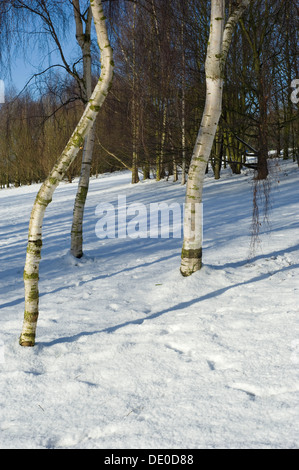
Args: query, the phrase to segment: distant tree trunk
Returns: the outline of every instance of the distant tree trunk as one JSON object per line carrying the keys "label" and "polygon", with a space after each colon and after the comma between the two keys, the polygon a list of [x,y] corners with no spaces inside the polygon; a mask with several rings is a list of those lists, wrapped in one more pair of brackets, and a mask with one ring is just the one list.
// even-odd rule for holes
{"label": "distant tree trunk", "polygon": [[36,329],[39,311],[38,312],[39,293],[38,289],[39,271],[39,266],[41,258],[42,238],[42,227],[45,210],[52,200],[53,193],[61,180],[62,180],[69,167],[84,144],[84,139],[90,130],[105,99],[112,81],[113,75],[113,59],[112,50],[109,42],[101,0],[91,0],[91,5],[98,41],[99,47],[101,51],[101,75],[96,85],[92,95],[78,124],[56,164],[48,177],[42,185],[38,193],[34,203],[30,219],[26,260],[24,271],[25,297],[25,307],[23,327],[19,342],[21,346],[34,346],[36,333]]}
{"label": "distant tree trunk", "polygon": [[181,184],[185,186],[186,180],[186,110],[186,100],[185,96],[186,92],[185,87],[186,89],[186,66],[185,47],[184,34],[185,26],[184,21],[182,18],[181,29],[181,34],[182,56],[182,84],[181,82],[182,90],[181,115],[182,134],[181,132],[182,154],[182,173]]}
{"label": "distant tree trunk", "polygon": [[132,184],[135,184],[139,182],[138,167],[138,152],[139,130],[139,120],[137,102],[137,86],[136,73],[137,75],[136,66],[136,3],[134,3],[133,12],[133,45],[132,43],[133,51],[133,59],[132,70],[133,74],[132,85],[132,125],[133,143],[132,166]]}
{"label": "distant tree trunk", "polygon": [[241,16],[249,4],[250,0],[244,0],[240,1],[225,26],[225,0],[211,0],[211,15],[210,32],[205,66],[206,80],[206,101],[201,124],[194,148],[188,175],[184,221],[184,238],[181,259],[181,265],[180,270],[183,276],[188,276],[200,269],[202,265],[202,223],[199,219],[200,215],[199,206],[202,201],[203,182],[215,135],[222,110],[223,81],[226,60],[234,29]]}
{"label": "distant tree trunk", "polygon": [[178,175],[177,168],[176,159],[174,155],[173,156],[173,182],[177,182],[178,180]]}
{"label": "distant tree trunk", "polygon": [[223,148],[223,137],[221,129],[218,129],[217,132],[216,136],[215,151],[214,173],[215,179],[220,179],[221,168],[222,164]]}
{"label": "distant tree trunk", "polygon": [[[167,99],[163,100],[161,108],[162,108],[162,113],[161,138],[159,144],[157,145],[156,164],[156,181],[160,181],[161,179],[165,177],[164,158],[164,149],[166,137],[167,115]],[[158,133],[157,131],[157,135],[158,137]]]}
{"label": "distant tree trunk", "polygon": [[[266,85],[266,65],[263,60],[262,53],[265,39],[268,33],[269,25],[269,18],[270,4],[269,0],[264,1],[265,6],[263,26],[258,33],[259,39],[259,45],[257,42],[257,36],[253,35],[253,38],[251,35],[246,29],[243,22],[241,24],[244,33],[253,54],[253,63],[256,79],[256,92],[259,109],[258,136],[258,155],[256,180],[263,180],[267,179],[268,173],[268,107],[269,91]],[[251,14],[253,20],[255,12],[252,7]]]}
{"label": "distant tree trunk", "polygon": [[163,178],[165,177],[165,165],[164,161],[165,145],[166,138],[167,120],[167,106],[168,108],[167,100],[164,100],[163,109],[162,131],[161,135],[161,139],[160,160],[160,177]]}
{"label": "distant tree trunk", "polygon": [[146,162],[143,167],[143,180],[150,179],[150,166],[149,162]]}
{"label": "distant tree trunk", "polygon": [[261,180],[265,180],[269,174],[268,167],[268,124],[267,97],[265,91],[264,83],[264,79],[261,72],[259,87],[259,98],[260,118],[258,127],[259,137],[259,146],[257,168],[257,174],[256,179]]}
{"label": "distant tree trunk", "polygon": [[173,182],[177,182],[178,180],[177,164],[176,160],[174,144],[173,145],[173,140],[171,131],[169,131],[169,138],[171,147],[172,155],[172,160],[171,164],[168,165],[171,166],[169,173],[169,177],[171,173],[173,176]]}

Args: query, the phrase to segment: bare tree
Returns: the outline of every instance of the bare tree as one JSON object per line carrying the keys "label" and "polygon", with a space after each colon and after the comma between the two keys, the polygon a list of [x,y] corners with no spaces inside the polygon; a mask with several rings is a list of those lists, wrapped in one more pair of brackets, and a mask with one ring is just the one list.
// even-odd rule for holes
{"label": "bare tree", "polygon": [[[92,13],[89,1],[83,0],[70,0],[70,5],[59,0],[50,1],[48,0],[13,0],[12,4],[16,12],[20,13],[18,20],[25,22],[25,14],[30,14],[30,18],[42,25],[46,32],[43,39],[43,43],[47,45],[51,42],[55,45],[61,60],[61,65],[56,64],[50,67],[50,69],[61,66],[75,82],[78,88],[77,96],[73,99],[80,99],[84,105],[86,105],[92,93],[92,60],[91,47],[92,43],[91,36]],[[81,173],[74,205],[72,229],[71,230],[71,254],[77,258],[81,258],[83,254],[83,220],[85,203],[88,191],[90,174],[94,144],[94,125],[85,138],[81,168]],[[66,57],[62,43],[61,32],[66,30],[66,26],[69,25],[71,16],[68,16],[70,6],[72,7],[76,26],[76,39],[81,51],[81,58],[73,64],[70,64]],[[81,62],[83,63],[82,72],[80,69]],[[44,73],[48,72],[47,68]],[[43,73],[41,71],[40,78]]]}

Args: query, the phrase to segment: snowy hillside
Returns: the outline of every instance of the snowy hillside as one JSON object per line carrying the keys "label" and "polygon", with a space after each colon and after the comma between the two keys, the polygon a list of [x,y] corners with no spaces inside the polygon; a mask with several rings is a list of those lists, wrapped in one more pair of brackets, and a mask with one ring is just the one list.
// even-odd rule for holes
{"label": "snowy hillside", "polygon": [[85,258],[76,262],[68,255],[72,214],[76,184],[60,184],[47,211],[44,226],[44,243],[40,273],[40,315],[37,330],[37,342],[35,348],[22,348],[17,344],[23,321],[24,298],[22,274],[25,260],[28,221],[38,185],[0,191],[0,303],[1,323],[0,346],[0,414],[0,448],[198,449],[203,448],[297,448],[299,443],[299,373],[298,289],[299,259],[299,171],[294,162],[281,162],[272,170],[270,228],[262,225],[260,243],[255,254],[249,257],[252,204],[252,171],[234,177],[227,171],[218,182],[207,174],[204,192],[204,268],[189,278],[184,278],[179,274],[181,239],[99,239],[94,231],[99,217],[94,213],[99,203],[117,204],[118,196],[126,196],[128,203],[184,202],[185,187],[171,181],[147,182],[131,185],[129,172],[107,175],[91,180],[85,215]]}

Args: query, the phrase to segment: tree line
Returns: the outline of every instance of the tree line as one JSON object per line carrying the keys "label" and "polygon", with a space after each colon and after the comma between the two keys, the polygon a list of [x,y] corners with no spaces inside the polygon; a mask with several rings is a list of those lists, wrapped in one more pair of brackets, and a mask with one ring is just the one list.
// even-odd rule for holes
{"label": "tree line", "polygon": [[[210,2],[198,0],[140,0],[135,2],[115,1],[104,3],[110,38],[114,51],[115,73],[112,86],[96,124],[91,171],[92,175],[126,168],[132,170],[132,183],[138,182],[140,177],[160,179],[171,175],[175,182],[180,177],[184,183],[204,106],[206,87],[204,69],[210,18]],[[251,3],[237,26],[237,32],[233,37],[226,65],[226,79],[223,94],[223,107],[210,159],[210,168],[219,179],[222,166],[229,165],[234,173],[240,173],[248,153],[258,154],[258,177],[262,179],[267,176],[267,157],[270,149],[285,158],[294,157],[298,152],[298,107],[291,102],[291,81],[298,76],[298,13],[295,1],[259,0]],[[63,148],[86,102],[82,85],[84,46],[83,40],[82,56],[78,55],[73,63],[58,64],[35,76],[26,89],[20,94],[6,86],[6,103],[1,105],[0,124],[0,188],[43,181]],[[3,22],[3,35],[9,35],[8,28],[22,24],[22,40],[31,40],[24,24],[30,18],[35,26],[45,23],[49,30],[39,41],[64,49],[65,31],[73,31],[76,20],[74,12],[79,12],[79,24],[86,26],[91,19],[87,18],[87,2],[40,1],[12,1],[11,16],[5,30]],[[95,38],[90,30],[88,43],[92,64],[92,79],[94,84],[100,65],[95,53]],[[69,181],[80,175],[81,164],[79,156],[68,171],[66,177]],[[230,1],[225,3],[228,12],[233,9],[236,2]],[[78,34],[73,34],[74,50],[80,39]],[[16,11],[23,13],[16,24]],[[1,9],[8,8],[9,2],[4,2]]]}

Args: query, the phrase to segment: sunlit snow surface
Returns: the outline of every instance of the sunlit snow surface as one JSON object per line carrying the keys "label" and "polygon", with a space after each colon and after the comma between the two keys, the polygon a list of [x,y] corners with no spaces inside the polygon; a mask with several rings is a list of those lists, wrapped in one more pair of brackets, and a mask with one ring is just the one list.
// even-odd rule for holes
{"label": "sunlit snow surface", "polygon": [[130,172],[121,172],[92,179],[85,212],[84,237],[85,258],[77,262],[69,256],[71,220],[77,184],[62,183],[55,192],[44,221],[44,243],[40,268],[40,314],[35,348],[21,348],[18,344],[24,310],[23,271],[30,213],[39,185],[0,191],[0,307],[1,313],[0,354],[0,448],[107,448],[146,449],[255,448],[297,448],[299,443],[298,421],[299,373],[298,289],[299,259],[299,170],[294,162],[272,164],[270,225],[262,224],[260,241],[254,254],[250,253],[253,174],[251,170],[234,177],[227,170],[218,182],[209,173],[206,177],[204,195],[204,265],[201,271],[185,279],[179,274],[181,239],[98,239],[95,233],[97,204],[105,202],[116,204],[119,195],[126,196],[128,203],[184,202],[185,187],[171,181],[147,182],[130,185]]}

